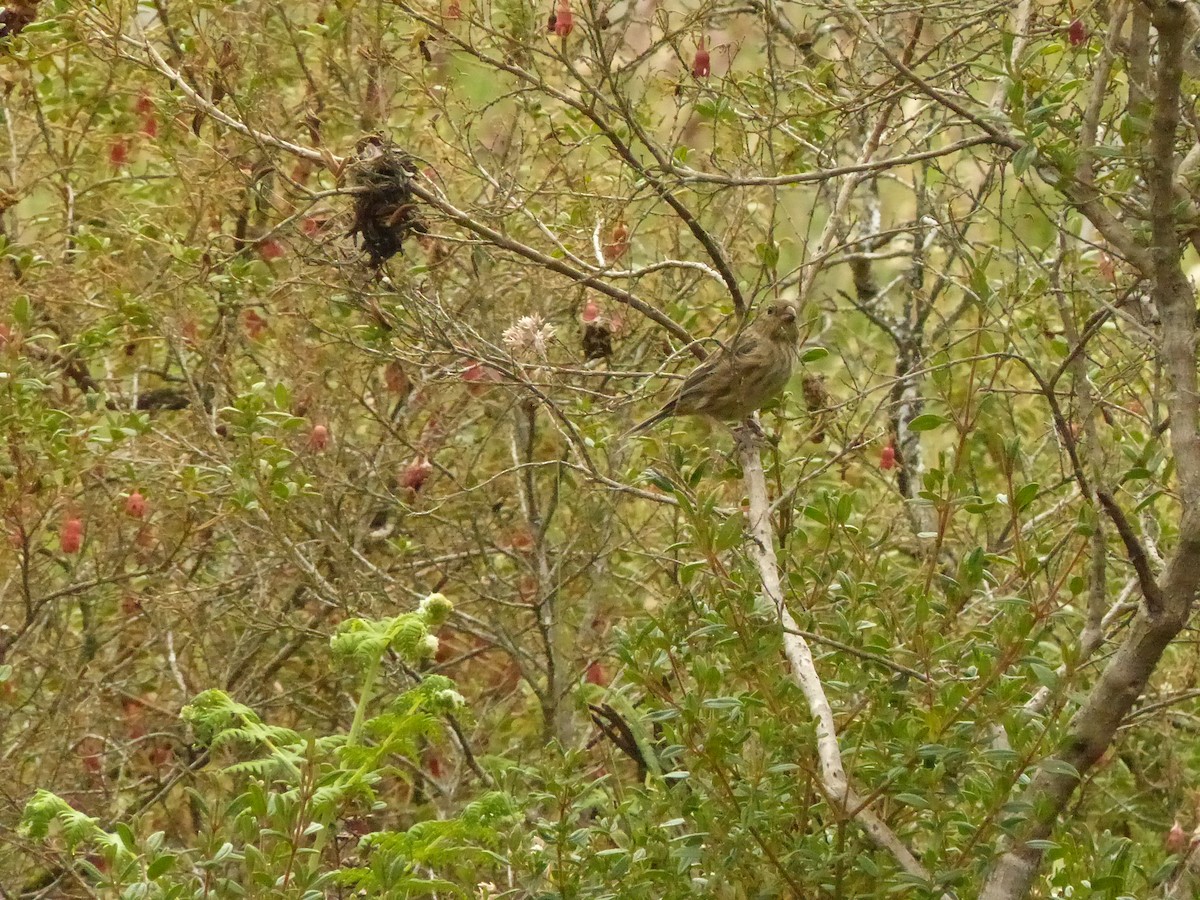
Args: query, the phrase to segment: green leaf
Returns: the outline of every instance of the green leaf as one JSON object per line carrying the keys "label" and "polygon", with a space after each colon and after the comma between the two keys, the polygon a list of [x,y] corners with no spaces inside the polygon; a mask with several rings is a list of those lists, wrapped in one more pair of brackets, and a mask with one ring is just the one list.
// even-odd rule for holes
{"label": "green leaf", "polygon": [[131,828],[126,823],[119,823],[115,825],[114,830],[126,850],[132,852],[136,852],[136,838]]}
{"label": "green leaf", "polygon": [[810,363],[818,361],[828,356],[829,352],[826,348],[819,346],[815,346],[808,349],[801,355],[800,360],[803,363]]}
{"label": "green leaf", "polygon": [[1077,779],[1080,777],[1078,771],[1070,764],[1064,760],[1052,757],[1045,760],[1041,763],[1041,768],[1045,771],[1051,774],[1069,776]]}
{"label": "green leaf", "polygon": [[1040,491],[1040,485],[1035,481],[1025,485],[1018,490],[1013,501],[1013,506],[1016,511],[1022,510],[1031,504],[1036,498]]}
{"label": "green leaf", "polygon": [[676,489],[674,484],[666,476],[654,469],[646,469],[642,474],[641,480],[650,484],[668,493],[675,493]]}
{"label": "green leaf", "polygon": [[990,247],[981,259],[971,266],[969,280],[969,285],[972,291],[981,302],[985,302],[993,295],[988,275],[988,269],[992,260],[993,251]]}
{"label": "green leaf", "polygon": [[57,21],[53,19],[49,19],[39,22],[34,22],[28,25],[23,29],[23,33],[27,35],[56,31],[59,26]]}
{"label": "green leaf", "polygon": [[842,495],[839,499],[835,510],[836,518],[838,524],[844,524],[848,521],[853,510],[853,495],[849,493]]}
{"label": "green leaf", "polygon": [[942,426],[949,423],[950,420],[937,414],[928,413],[918,416],[909,422],[909,429],[914,432],[925,432]]}
{"label": "green leaf", "polygon": [[33,313],[28,295],[20,295],[13,304],[12,311],[13,320],[24,330],[28,331],[33,325]]}
{"label": "green leaf", "polygon": [[176,859],[175,855],[165,854],[155,859],[147,868],[146,874],[148,879],[152,880],[166,874],[174,865]]}
{"label": "green leaf", "polygon": [[1042,686],[1052,690],[1056,688],[1059,682],[1057,674],[1051,669],[1043,664],[1035,663],[1031,663],[1030,667],[1035,677]]}
{"label": "green leaf", "polygon": [[768,243],[764,242],[756,245],[755,250],[756,255],[762,264],[768,269],[772,269],[777,266],[779,258],[779,248],[777,244],[773,242]]}
{"label": "green leaf", "polygon": [[727,551],[740,543],[743,535],[743,522],[740,516],[729,516],[721,525],[713,541],[714,549],[720,552]]}
{"label": "green leaf", "polygon": [[1010,749],[1000,748],[989,748],[982,751],[981,756],[986,759],[1005,766],[1017,762],[1020,758],[1020,754]]}
{"label": "green leaf", "polygon": [[1019,177],[1024,174],[1029,167],[1035,160],[1037,156],[1037,147],[1031,142],[1021,147],[1012,158],[1012,166],[1014,175]]}
{"label": "green leaf", "polygon": [[740,709],[743,705],[741,699],[734,697],[717,697],[705,699],[702,704],[705,708],[721,710],[728,709]]}

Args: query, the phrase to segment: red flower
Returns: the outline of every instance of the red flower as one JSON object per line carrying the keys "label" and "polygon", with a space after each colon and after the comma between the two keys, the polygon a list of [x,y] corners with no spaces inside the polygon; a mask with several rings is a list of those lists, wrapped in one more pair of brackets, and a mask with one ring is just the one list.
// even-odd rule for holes
{"label": "red flower", "polygon": [[457,20],[461,18],[461,9],[460,0],[450,0],[446,11],[445,18],[450,19]]}
{"label": "red flower", "polygon": [[559,0],[559,4],[554,17],[554,24],[553,26],[554,34],[560,37],[565,37],[569,35],[573,29],[573,15],[570,7],[569,0]]}
{"label": "red flower", "polygon": [[523,526],[519,526],[512,531],[507,537],[506,543],[511,550],[520,553],[530,553],[534,548],[535,544],[535,540],[534,536],[528,527]]}
{"label": "red flower", "polygon": [[252,309],[246,312],[243,316],[243,325],[248,336],[253,340],[258,340],[266,330],[268,326],[268,321],[256,311]]}
{"label": "red flower", "polygon": [[1166,836],[1164,842],[1167,852],[1173,854],[1178,854],[1183,852],[1187,847],[1189,843],[1188,837],[1178,821],[1175,821]]}
{"label": "red flower", "polygon": [[171,747],[159,740],[148,752],[148,759],[151,764],[160,769],[170,765],[174,760],[174,753]]}
{"label": "red flower", "polygon": [[468,383],[468,391],[474,396],[478,396],[488,390],[489,385],[501,380],[500,374],[495,370],[476,361],[471,361],[461,374],[462,380]]}
{"label": "red flower", "polygon": [[581,317],[582,322],[586,324],[594,322],[599,318],[600,314],[599,305],[593,300],[588,300],[585,305],[582,312]]}
{"label": "red flower", "polygon": [[881,469],[888,470],[894,469],[896,465],[895,452],[895,448],[890,444],[883,448],[881,455],[879,464]]}
{"label": "red flower", "polygon": [[67,554],[74,554],[80,551],[82,544],[84,529],[82,521],[75,516],[65,521],[60,532],[60,549]]}
{"label": "red flower", "polygon": [[302,159],[297,162],[292,171],[291,176],[292,180],[300,184],[306,184],[316,165],[307,159]]}
{"label": "red flower", "polygon": [[1073,46],[1079,46],[1085,43],[1088,37],[1086,28],[1080,19],[1076,18],[1069,24],[1067,33],[1069,42]]}
{"label": "red flower", "polygon": [[411,388],[411,382],[403,368],[398,362],[393,361],[387,365],[384,371],[384,380],[389,392],[400,395],[407,394]]}
{"label": "red flower", "polygon": [[135,542],[137,546],[145,550],[151,549],[154,546],[155,540],[154,528],[150,525],[144,525],[139,528],[138,533],[135,538]]}
{"label": "red flower", "polygon": [[142,122],[141,133],[146,137],[153,140],[157,138],[158,132],[158,124],[155,115],[147,115]]}
{"label": "red flower", "polygon": [[137,700],[128,697],[122,702],[123,718],[129,740],[137,740],[146,735],[145,712],[143,705]]}
{"label": "red flower", "polygon": [[95,775],[100,773],[102,766],[103,743],[99,738],[92,736],[87,736],[76,745],[76,752],[81,759],[84,769],[88,774]]}
{"label": "red flower", "polygon": [[409,464],[401,475],[400,482],[401,486],[415,492],[419,491],[432,473],[434,466],[423,456],[415,459]]}
{"label": "red flower", "polygon": [[319,453],[326,449],[329,439],[328,427],[322,424],[316,424],[311,430],[308,443],[309,448],[314,452]]}
{"label": "red flower", "polygon": [[128,142],[123,138],[119,138],[111,144],[109,152],[109,159],[110,165],[115,168],[119,168],[125,165],[128,161],[129,149]]}
{"label": "red flower", "polygon": [[709,76],[711,70],[710,61],[710,55],[705,44],[705,39],[702,35],[698,42],[696,51],[692,67],[692,73],[695,78],[703,78]]}
{"label": "red flower", "polygon": [[259,243],[258,248],[259,255],[265,260],[271,261],[282,257],[285,253],[283,245],[277,239],[271,238]]}
{"label": "red flower", "polygon": [[154,101],[147,91],[143,90],[140,94],[135,104],[135,111],[140,115],[146,116],[153,111],[155,107]]}
{"label": "red flower", "polygon": [[612,264],[626,254],[629,248],[629,230],[625,222],[618,222],[612,230],[609,241],[603,246],[603,254],[606,262]]}
{"label": "red flower", "polygon": [[146,499],[140,492],[135,490],[127,498],[125,504],[125,512],[129,517],[140,519],[144,517],[146,512],[147,506]]}

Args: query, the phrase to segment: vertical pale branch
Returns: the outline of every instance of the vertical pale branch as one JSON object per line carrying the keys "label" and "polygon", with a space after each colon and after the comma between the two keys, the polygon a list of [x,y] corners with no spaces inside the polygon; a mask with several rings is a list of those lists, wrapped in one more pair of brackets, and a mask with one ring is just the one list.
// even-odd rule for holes
{"label": "vertical pale branch", "polygon": [[545,655],[546,678],[544,691],[540,697],[544,719],[543,725],[546,736],[557,740],[565,746],[570,733],[570,712],[564,703],[566,667],[562,625],[559,620],[558,597],[546,551],[546,530],[553,509],[543,510],[537,495],[533,468],[536,431],[536,405],[532,399],[525,399],[515,405],[511,447],[514,466],[517,473],[519,501],[533,540],[536,571],[537,593],[535,613]]}
{"label": "vertical pale branch", "polygon": [[[848,261],[853,275],[855,295],[850,301],[895,347],[894,381],[889,391],[889,430],[898,461],[897,489],[905,500],[904,509],[915,535],[936,531],[937,523],[931,503],[917,497],[925,468],[919,434],[909,428],[909,423],[923,412],[923,378],[916,373],[924,354],[924,323],[933,304],[923,292],[923,276],[926,250],[930,242],[923,233],[924,187],[916,183],[917,211],[914,217],[912,262],[908,275],[895,281],[906,286],[904,311],[898,317],[889,316],[877,305],[887,291],[881,291],[874,276],[867,250],[870,245],[864,240],[861,253],[851,255]],[[881,205],[877,185],[873,184],[866,202],[871,212],[873,233],[882,232]]]}
{"label": "vertical pale branch", "polygon": [[852,817],[878,846],[891,854],[905,872],[926,880],[931,879],[928,872],[888,826],[861,799],[851,787],[843,765],[831,706],[825,693],[809,646],[785,603],[780,581],[765,477],[758,445],[749,431],[741,430],[738,439],[738,449],[748,500],[749,553],[756,563],[765,596],[769,599],[779,618],[784,651],[790,665],[792,678],[804,695],[815,724],[821,786],[829,801],[842,815]]}
{"label": "vertical pale branch", "polygon": [[[871,173],[866,167],[873,161],[883,139],[893,111],[899,102],[901,95],[897,94],[890,102],[885,103],[877,119],[863,144],[854,165],[864,167],[863,171],[855,171],[846,175],[837,193],[835,201],[812,253],[812,261],[799,277],[798,294],[802,301],[808,297],[814,285],[837,235],[842,227],[853,196],[857,188]],[[792,279],[787,279],[784,283],[792,283]]]}
{"label": "vertical pale branch", "polygon": [[1181,247],[1175,210],[1175,141],[1180,122],[1180,89],[1183,73],[1183,49],[1187,16],[1184,2],[1165,0],[1155,9],[1154,22],[1158,34],[1159,56],[1154,114],[1151,132],[1147,181],[1151,196],[1153,298],[1162,320],[1162,358],[1171,385],[1167,403],[1171,419],[1171,445],[1176,458],[1181,498],[1186,516],[1200,506],[1200,400],[1197,383],[1195,294],[1181,266]]}
{"label": "vertical pale branch", "polygon": [[891,391],[892,406],[891,419],[899,465],[896,482],[906,502],[905,509],[918,535],[928,535],[938,530],[937,519],[933,505],[920,497],[925,467],[919,434],[909,426],[924,410],[924,380],[915,373],[924,358],[926,345],[925,324],[932,308],[932,301],[925,292],[926,250],[937,232],[924,233],[929,204],[923,167],[917,166],[913,178],[913,189],[915,202],[912,255],[905,286],[904,309],[895,334],[897,349],[895,372],[896,380]]}

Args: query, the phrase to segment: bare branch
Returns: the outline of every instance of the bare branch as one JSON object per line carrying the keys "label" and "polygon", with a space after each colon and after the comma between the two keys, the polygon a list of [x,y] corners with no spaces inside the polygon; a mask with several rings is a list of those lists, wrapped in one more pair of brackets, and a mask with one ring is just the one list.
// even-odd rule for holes
{"label": "bare branch", "polygon": [[1002,128],[978,114],[972,112],[954,98],[936,88],[920,76],[893,52],[890,45],[864,16],[854,3],[849,0],[841,0],[840,6],[850,14],[860,28],[889,63],[920,91],[941,105],[951,110],[983,131],[992,142],[1014,151],[1021,149],[1022,142]]}
{"label": "bare branch", "polygon": [[[1180,498],[1183,507],[1178,544],[1160,583],[1161,598],[1155,611],[1149,594],[1144,612],[1135,618],[1126,637],[1070,723],[1067,736],[1052,762],[1037,772],[1023,798],[1029,817],[984,883],[980,900],[1018,900],[1029,893],[1044,855],[1043,844],[1085,773],[1099,760],[1157,667],[1164,651],[1185,624],[1200,585],[1200,447],[1197,432],[1197,416],[1194,297],[1180,266],[1180,250],[1173,207],[1174,145],[1178,124],[1185,14],[1184,4],[1178,0],[1165,0],[1155,5],[1153,19],[1158,36],[1159,55],[1148,181],[1152,198],[1153,244],[1147,255],[1153,260],[1153,292],[1164,323],[1163,350],[1172,389],[1168,401],[1172,422],[1172,440],[1179,466]],[[1119,531],[1125,518],[1115,519]],[[1144,572],[1138,571],[1145,592]]]}
{"label": "bare branch", "polygon": [[1099,502],[1113,521],[1129,555],[1144,595],[1148,611],[1153,616],[1161,612],[1163,605],[1162,595],[1153,573],[1150,568],[1146,553],[1123,512],[1109,493],[1103,490],[1097,490],[1096,495]]}
{"label": "bare branch", "polygon": [[866,174],[876,173],[926,160],[944,157],[974,147],[995,142],[990,136],[976,136],[959,140],[938,148],[910,153],[878,160],[866,161],[807,172],[781,175],[728,175],[704,172],[673,163],[670,170],[685,182],[718,184],[728,186],[786,186],[809,183],[818,183],[845,175]]}
{"label": "bare branch", "polygon": [[820,679],[810,648],[785,603],[778,571],[765,477],[758,448],[747,429],[739,433],[739,452],[748,500],[749,553],[757,566],[764,594],[776,611],[781,625],[784,653],[791,667],[792,678],[803,693],[815,722],[821,782],[824,792],[832,805],[846,815],[852,816],[878,846],[891,854],[907,873],[929,881],[931,875],[880,817],[868,807],[851,787],[843,765],[832,710]]}
{"label": "bare branch", "polygon": [[552,271],[566,276],[630,307],[655,322],[684,343],[693,354],[702,359],[707,355],[704,350],[685,329],[664,313],[632,294],[609,284],[598,276],[590,274],[522,243],[483,223],[444,200],[439,194],[421,184],[414,182],[410,185],[413,194],[437,209],[453,221],[497,246],[510,251]]}

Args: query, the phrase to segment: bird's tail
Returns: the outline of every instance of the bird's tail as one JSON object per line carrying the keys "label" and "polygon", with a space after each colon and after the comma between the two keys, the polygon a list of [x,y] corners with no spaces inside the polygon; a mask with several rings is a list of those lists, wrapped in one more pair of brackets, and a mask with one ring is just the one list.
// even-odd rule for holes
{"label": "bird's tail", "polygon": [[675,410],[673,402],[665,406],[655,414],[635,425],[621,435],[622,439],[647,431],[662,421],[674,415]]}

